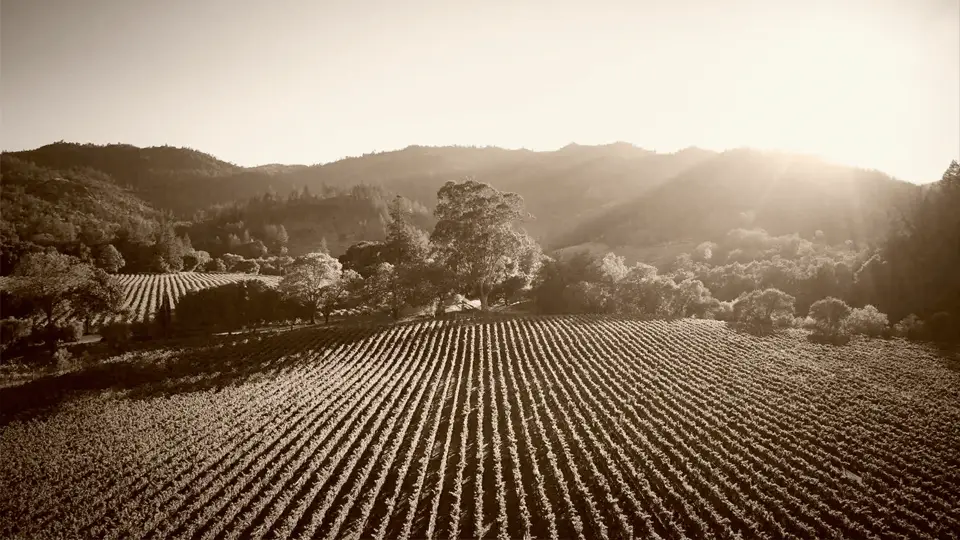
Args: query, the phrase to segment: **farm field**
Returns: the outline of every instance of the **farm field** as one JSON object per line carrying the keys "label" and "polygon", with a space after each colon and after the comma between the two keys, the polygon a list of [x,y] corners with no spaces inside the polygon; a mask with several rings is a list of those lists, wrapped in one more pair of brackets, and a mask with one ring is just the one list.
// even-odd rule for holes
{"label": "farm field", "polygon": [[210,339],[203,345],[132,352],[91,374],[76,373],[0,390],[0,403],[36,402],[0,413],[0,538],[301,538],[626,538],[730,537],[757,538],[949,538],[960,532],[960,368],[944,352],[899,340],[856,341],[843,348],[810,343],[802,330],[764,338],[736,332],[717,321],[639,321],[606,317],[518,317],[424,321],[377,328],[344,325]]}
{"label": "farm field", "polygon": [[[118,274],[113,277],[123,286],[124,298],[123,309],[129,309],[131,316],[125,320],[129,322],[143,322],[147,316],[155,313],[162,303],[164,297],[168,297],[174,309],[178,300],[189,291],[214,287],[249,279],[260,280],[275,286],[279,281],[280,276],[266,276],[237,273],[212,273],[182,272],[166,274]],[[124,317],[104,317],[91,321],[94,326],[121,319]],[[66,312],[58,315],[57,320],[65,320],[70,318],[70,313]]]}
{"label": "farm field", "polygon": [[132,321],[144,321],[147,315],[155,313],[162,303],[164,295],[169,298],[171,306],[175,308],[177,300],[189,291],[214,287],[249,279],[257,279],[275,285],[279,280],[279,276],[264,276],[236,273],[230,274],[183,272],[172,274],[133,274],[117,275],[116,277],[124,288],[125,294],[124,308],[129,308],[133,314]]}

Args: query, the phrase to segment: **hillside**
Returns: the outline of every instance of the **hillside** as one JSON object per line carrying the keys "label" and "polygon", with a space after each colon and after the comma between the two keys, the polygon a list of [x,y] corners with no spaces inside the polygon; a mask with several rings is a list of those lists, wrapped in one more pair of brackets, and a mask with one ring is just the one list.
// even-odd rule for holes
{"label": "hillside", "polygon": [[[280,199],[306,188],[313,193],[348,190],[362,183],[402,195],[431,210],[436,192],[445,182],[471,176],[503,190],[520,193],[535,220],[524,225],[540,243],[557,248],[588,243],[613,248],[646,248],[653,245],[713,239],[736,227],[762,227],[774,234],[798,232],[807,237],[821,229],[830,241],[867,240],[880,236],[904,199],[920,189],[877,172],[832,165],[804,156],[740,149],[719,153],[693,148],[669,154],[656,153],[624,143],[595,146],[569,145],[556,151],[542,152],[484,147],[410,147],[396,151],[376,153],[313,166],[273,164],[250,168],[239,167],[192,149],[166,147],[140,148],[127,145],[98,146],[57,143],[33,150],[13,153],[15,157],[62,170],[83,165],[101,171],[157,209],[168,210],[189,219],[197,210],[271,193]],[[353,226],[330,229],[330,222],[296,225],[305,231],[314,230],[301,245],[316,244],[323,236],[343,249],[354,240],[377,238],[378,224],[364,217]],[[347,199],[329,200],[322,214],[352,212],[337,206]]]}
{"label": "hillside", "polygon": [[78,241],[92,246],[110,241],[120,230],[143,236],[150,236],[156,227],[160,213],[141,199],[120,187],[111,177],[100,171],[87,168],[83,169],[57,170],[36,165],[5,153],[0,158],[0,249],[3,253],[0,269],[5,275],[24,248],[29,245],[42,247],[49,245],[76,247]]}
{"label": "hillside", "polygon": [[715,240],[737,227],[762,228],[774,235],[798,233],[809,239],[820,229],[828,242],[876,240],[888,231],[890,222],[907,209],[907,204],[921,189],[915,185],[893,179],[883,173],[828,164],[813,158],[789,154],[740,149],[712,156],[646,193],[616,206],[593,219],[586,221],[555,242],[556,247],[571,246],[589,242],[615,246],[641,247],[673,242]]}
{"label": "hillside", "polygon": [[0,411],[0,516],[0,535],[7,538],[230,537],[499,538],[947,538],[960,529],[960,480],[954,467],[960,458],[960,376],[936,350],[897,340],[868,340],[837,348],[811,344],[801,330],[764,338],[737,333],[716,321],[652,321],[591,317],[506,318],[479,320],[440,320],[376,328],[352,326],[211,338],[128,355],[84,371],[0,389],[0,402],[16,405]]}
{"label": "hillside", "polygon": [[[229,204],[215,206],[198,213],[188,231],[195,248],[206,250],[214,257],[230,252],[257,257],[241,244],[246,236],[263,241],[275,254],[277,244],[274,230],[282,225],[288,238],[284,244],[290,255],[298,255],[326,248],[331,254],[340,255],[350,246],[361,241],[381,241],[385,238],[384,225],[388,220],[388,205],[393,196],[382,187],[357,185],[349,188],[326,188],[319,194],[295,193],[285,198],[269,194]],[[408,201],[411,223],[429,231],[433,225],[432,214],[422,205]]]}
{"label": "hillside", "polygon": [[375,153],[321,165],[307,166],[273,164],[245,169],[191,149],[166,147],[139,148],[128,145],[103,146],[56,143],[33,150],[10,153],[17,158],[50,168],[64,170],[74,167],[90,167],[103,172],[156,208],[170,210],[185,218],[209,206],[252,197],[270,190],[282,197],[305,186],[316,194],[330,188],[347,188],[361,184],[375,185],[433,208],[437,191],[445,182],[469,176],[495,185],[498,189],[517,192],[525,198],[529,209],[538,218],[526,226],[542,242],[608,205],[639,194],[713,155],[695,148],[673,154],[658,154],[623,143],[600,146],[571,145],[554,152],[468,147],[431,147],[413,146],[398,151]]}

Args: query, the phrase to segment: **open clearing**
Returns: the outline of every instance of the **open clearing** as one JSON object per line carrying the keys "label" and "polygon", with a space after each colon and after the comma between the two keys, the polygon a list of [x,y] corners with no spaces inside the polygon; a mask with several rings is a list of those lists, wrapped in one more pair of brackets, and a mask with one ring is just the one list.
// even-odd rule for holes
{"label": "open clearing", "polygon": [[960,532],[960,371],[936,350],[898,340],[857,341],[843,348],[811,344],[799,330],[764,338],[738,333],[715,321],[641,322],[614,318],[557,316],[426,321],[376,329],[348,326],[208,339],[207,345],[131,353],[107,366],[0,390],[0,402],[21,404],[4,412],[0,443],[0,537],[65,538],[421,537],[551,538],[696,537],[874,537],[945,538]]}

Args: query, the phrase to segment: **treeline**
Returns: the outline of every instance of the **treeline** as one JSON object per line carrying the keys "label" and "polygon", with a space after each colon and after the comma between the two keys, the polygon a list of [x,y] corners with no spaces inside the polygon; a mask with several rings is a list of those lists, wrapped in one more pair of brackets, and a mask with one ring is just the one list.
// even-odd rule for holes
{"label": "treeline", "polygon": [[[649,318],[698,317],[726,320],[762,333],[782,326],[809,327],[818,337],[836,342],[851,334],[890,335],[945,341],[960,337],[957,315],[960,311],[960,212],[960,167],[954,161],[939,183],[925,190],[880,244],[830,243],[818,231],[807,239],[796,234],[773,236],[762,230],[734,229],[716,242],[704,242],[663,270],[641,263],[630,266],[613,252],[601,258],[581,252],[565,258],[548,258],[520,225],[530,218],[521,197],[472,180],[446,183],[440,190],[430,233],[415,223],[423,208],[399,196],[387,203],[381,241],[360,241],[350,246],[336,259],[321,246],[302,256],[256,252],[254,259],[226,251],[217,257],[192,247],[189,235],[178,236],[174,227],[160,215],[159,231],[148,253],[153,268],[275,273],[282,276],[277,289],[246,283],[186,295],[175,312],[166,304],[156,318],[165,328],[232,328],[294,320],[327,320],[340,308],[386,313],[396,320],[409,313],[440,313],[464,298],[479,298],[482,311],[497,305],[529,300],[533,309],[545,313],[606,313]],[[82,301],[81,287],[47,288],[48,281],[78,282],[66,268],[85,268],[79,273],[102,280],[104,273],[82,257],[67,257],[48,247],[21,260],[15,274],[31,287],[17,289],[20,296],[34,298],[28,311],[48,313],[50,295],[72,305]],[[269,194],[231,207],[223,207],[200,219],[213,227],[232,226],[239,237],[267,243],[248,229],[246,219],[311,204],[324,196],[300,192],[281,201]],[[125,253],[104,247],[95,264],[118,268]],[[268,219],[259,234],[280,234]]]}
{"label": "treeline", "polygon": [[469,180],[461,183],[449,182],[438,192],[437,224],[431,234],[411,223],[410,216],[417,212],[416,204],[397,196],[389,205],[384,242],[359,242],[338,259],[325,252],[315,252],[293,258],[282,269],[282,277],[276,291],[258,284],[242,283],[186,294],[177,307],[173,328],[188,332],[200,329],[223,329],[303,319],[328,321],[336,310],[351,309],[386,314],[396,320],[408,313],[424,311],[440,314],[450,305],[467,297],[478,297],[484,311],[494,303],[520,298],[524,290],[528,289],[542,258],[539,247],[518,225],[527,218],[522,199],[515,194],[501,192],[486,184]]}
{"label": "treeline", "polygon": [[[939,185],[932,187],[880,245],[830,244],[819,231],[806,239],[796,234],[773,236],[762,230],[734,229],[717,242],[704,242],[663,270],[641,263],[629,267],[623,258],[612,253],[601,258],[582,252],[558,259],[544,256],[534,241],[515,225],[528,217],[521,198],[476,182],[450,183],[438,192],[437,224],[431,234],[409,223],[410,204],[399,197],[390,205],[385,240],[354,243],[337,260],[323,252],[288,260],[276,296],[301,307],[278,312],[309,314],[311,319],[350,307],[382,312],[398,318],[405,312],[431,310],[438,315],[457,298],[479,298],[483,310],[495,304],[526,300],[541,313],[601,313],[654,318],[694,317],[727,320],[753,330],[766,331],[785,326],[810,328],[816,337],[835,341],[853,334],[876,336],[897,334],[916,339],[949,340],[958,335],[957,274],[943,270],[955,267],[957,254],[949,248],[960,241],[955,212],[957,165],[953,164]],[[926,289],[931,294],[896,294],[900,282]],[[885,261],[906,249],[911,250],[911,264],[890,264]],[[934,294],[926,283],[934,283],[943,294]]]}
{"label": "treeline", "polygon": [[20,260],[13,276],[4,279],[0,287],[0,303],[4,317],[0,322],[0,352],[7,357],[15,356],[19,353],[29,354],[31,347],[42,344],[51,355],[62,357],[64,351],[56,349],[59,342],[75,342],[88,330],[91,319],[107,315],[121,315],[124,298],[122,287],[103,270],[74,257],[52,251],[28,254]]}
{"label": "treeline", "polygon": [[[215,258],[227,253],[237,254],[249,259],[255,259],[270,255],[301,254],[316,251],[342,253],[348,246],[361,240],[382,240],[388,218],[388,208],[391,196],[380,187],[360,185],[348,188],[322,187],[315,194],[306,187],[292,191],[284,198],[272,192],[233,203],[217,205],[196,213],[188,230],[197,247],[210,253]],[[411,200],[408,219],[418,227],[427,227],[432,223],[429,214],[424,206]]]}
{"label": "treeline", "polygon": [[[191,220],[180,220],[152,208],[117,183],[113,177],[92,168],[59,170],[41,167],[4,153],[2,157],[2,211],[0,215],[0,275],[10,275],[24,255],[52,250],[78,258],[111,273],[177,272],[182,271],[229,271],[278,274],[285,254],[333,250],[339,253],[356,241],[382,239],[390,196],[382,189],[365,185],[348,188],[322,188],[315,194],[304,188],[281,198],[271,192],[234,203],[217,205],[196,213]],[[411,219],[421,226],[429,224],[429,216],[423,206],[413,202]],[[116,165],[108,170],[129,171],[141,165]],[[163,148],[158,148],[154,158],[164,157]],[[90,164],[107,167],[95,160]]]}
{"label": "treeline", "polygon": [[771,302],[780,297],[782,306],[772,311],[781,315],[763,318],[765,325],[774,325],[778,316],[783,323],[815,329],[819,335],[833,339],[852,332],[873,335],[897,333],[911,338],[944,341],[960,339],[960,211],[960,166],[954,161],[939,182],[919,193],[908,211],[902,212],[885,238],[875,245],[858,245],[851,241],[831,246],[818,230],[810,239],[796,234],[773,236],[762,230],[733,229],[718,242],[703,242],[691,252],[678,257],[662,276],[651,266],[640,264],[628,269],[621,258],[611,253],[601,260],[583,252],[562,260],[546,261],[531,294],[541,312],[617,313],[663,317],[695,316],[736,319],[736,306],[758,291],[776,291],[782,295],[767,294]]}

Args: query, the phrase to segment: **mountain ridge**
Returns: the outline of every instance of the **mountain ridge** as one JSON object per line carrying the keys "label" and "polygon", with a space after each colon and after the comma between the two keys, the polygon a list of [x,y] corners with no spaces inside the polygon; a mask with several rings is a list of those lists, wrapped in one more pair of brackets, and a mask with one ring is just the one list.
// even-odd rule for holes
{"label": "mountain ridge", "polygon": [[884,217],[917,187],[879,172],[838,165],[807,155],[742,147],[721,152],[691,147],[664,154],[623,142],[600,145],[569,144],[557,150],[540,151],[494,147],[409,145],[404,149],[371,153],[316,165],[272,164],[245,168],[190,148],[79,144],[59,142],[33,149],[3,154],[62,171],[84,166],[105,173],[119,185],[160,211],[170,211],[184,220],[200,210],[272,192],[280,198],[305,189],[315,193],[361,185],[379,187],[432,209],[437,191],[445,182],[469,177],[521,195],[536,219],[524,225],[535,239],[551,249],[586,243],[642,247],[666,242],[704,240],[741,226],[771,228],[771,233],[798,232],[809,235],[820,229],[833,240],[869,240],[882,233]]}

